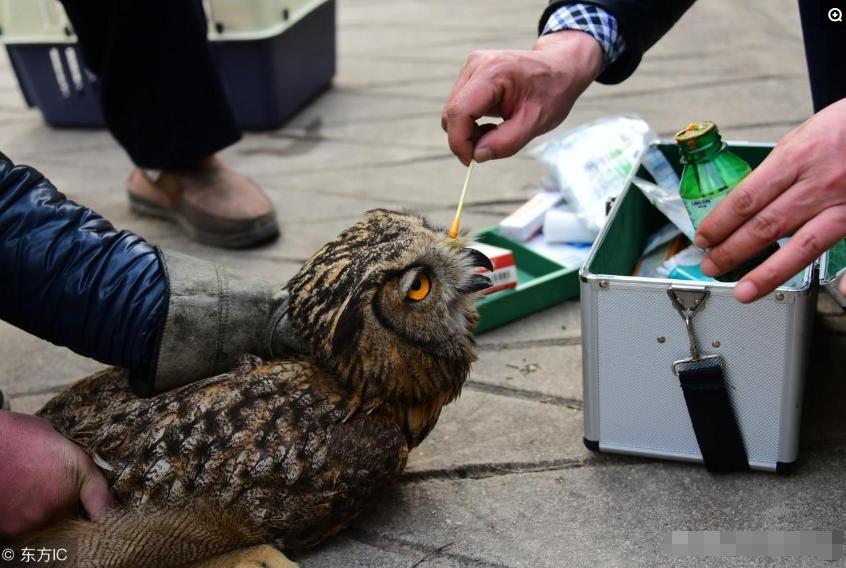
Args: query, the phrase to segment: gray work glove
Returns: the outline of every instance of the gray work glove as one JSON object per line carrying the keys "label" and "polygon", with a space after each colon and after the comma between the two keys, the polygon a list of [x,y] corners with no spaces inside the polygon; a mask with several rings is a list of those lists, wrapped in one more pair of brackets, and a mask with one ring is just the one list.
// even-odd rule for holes
{"label": "gray work glove", "polygon": [[273,286],[264,280],[242,276],[219,265],[171,251],[162,251],[169,284],[168,308],[151,383],[146,394],[166,390],[230,370],[242,354],[248,353],[264,358],[278,357],[286,353],[307,351],[294,334],[287,316],[288,294],[281,286]]}

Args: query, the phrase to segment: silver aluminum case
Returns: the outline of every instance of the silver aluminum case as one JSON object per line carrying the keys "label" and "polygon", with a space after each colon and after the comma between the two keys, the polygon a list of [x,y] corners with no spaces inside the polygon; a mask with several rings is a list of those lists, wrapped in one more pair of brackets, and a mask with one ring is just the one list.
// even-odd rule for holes
{"label": "silver aluminum case", "polygon": [[[782,287],[755,303],[744,305],[733,299],[733,284],[598,274],[590,269],[630,194],[640,191],[630,183],[613,207],[609,218],[580,273],[583,347],[584,419],[585,443],[590,449],[702,463],[702,459],[679,383],[671,368],[673,362],[690,356],[690,349],[684,321],[673,306],[667,292],[672,288],[708,290],[709,297],[692,322],[700,352],[704,355],[720,354],[724,360],[725,375],[752,469],[771,471],[787,470],[797,457],[805,367],[816,300],[816,268],[808,267],[799,288]],[[744,143],[728,143],[735,148]]]}

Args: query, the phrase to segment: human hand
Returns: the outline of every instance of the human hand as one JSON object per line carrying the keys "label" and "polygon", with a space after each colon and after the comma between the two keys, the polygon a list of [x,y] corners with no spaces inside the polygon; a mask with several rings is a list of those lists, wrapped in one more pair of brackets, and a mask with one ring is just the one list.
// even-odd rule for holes
{"label": "human hand", "polygon": [[[714,276],[731,269],[782,237],[793,234],[790,242],[741,279],[734,290],[735,297],[742,302],[751,302],[767,294],[799,272],[846,235],[846,98],[827,107],[785,136],[762,164],[737,186],[704,220],[698,230],[695,243],[700,248],[710,248],[701,266],[703,274]],[[846,279],[840,285],[841,293],[846,294]]]}
{"label": "human hand", "polygon": [[55,431],[48,422],[38,417],[7,411],[0,411],[0,535],[15,535],[41,527],[61,518],[76,515],[80,501],[91,518],[98,518],[110,509],[114,503],[105,478],[92,461],[79,447]]}
{"label": "human hand", "polygon": [[[566,118],[576,100],[601,71],[603,54],[599,42],[591,36],[581,31],[562,31],[540,37],[532,50],[502,50],[476,51],[470,55],[460,73],[446,102],[442,116],[442,127],[447,132],[450,149],[466,166],[472,158],[479,162],[512,156],[535,137],[556,127]],[[479,126],[475,120],[486,116],[504,118],[500,124]]]}

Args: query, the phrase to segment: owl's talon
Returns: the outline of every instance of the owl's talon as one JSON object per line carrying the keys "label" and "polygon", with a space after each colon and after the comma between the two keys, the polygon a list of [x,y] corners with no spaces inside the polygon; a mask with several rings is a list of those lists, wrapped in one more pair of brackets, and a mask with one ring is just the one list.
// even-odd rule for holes
{"label": "owl's talon", "polygon": [[237,550],[221,555],[199,563],[191,564],[189,568],[298,568],[297,564],[291,561],[281,552],[273,546],[265,544]]}

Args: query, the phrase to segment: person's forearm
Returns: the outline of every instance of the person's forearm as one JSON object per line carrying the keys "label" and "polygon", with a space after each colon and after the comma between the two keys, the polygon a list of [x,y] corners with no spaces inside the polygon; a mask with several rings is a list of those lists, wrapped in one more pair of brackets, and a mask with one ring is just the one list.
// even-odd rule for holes
{"label": "person's forearm", "polygon": [[280,287],[209,262],[154,248],[138,235],[116,229],[98,214],[69,200],[35,169],[14,165],[0,153],[0,318],[37,336],[103,362],[127,368],[132,389],[144,397],[228,370],[244,352],[272,358],[290,349],[297,351],[304,349],[286,317],[287,293]]}
{"label": "person's forearm", "polygon": [[[613,56],[597,79],[601,83],[611,84],[620,83],[631,75],[637,68],[645,52],[665,34],[694,2],[694,0],[589,0],[580,3],[597,8],[614,17],[617,28],[626,48]],[[557,11],[581,2],[570,0],[553,0],[541,16],[538,31],[542,35]]]}
{"label": "person's forearm", "polygon": [[100,361],[143,373],[152,360],[166,307],[167,284],[163,265],[157,251],[143,239],[127,231],[119,231],[98,214],[69,200],[36,170],[26,166],[15,166],[0,153],[0,318],[32,334]]}
{"label": "person's forearm", "polygon": [[[468,58],[446,102],[442,116],[442,126],[447,133],[451,150],[466,165],[472,158],[479,162],[512,156],[533,138],[554,128],[564,120],[575,101],[600,72],[603,58],[600,42],[583,31],[562,31],[540,37],[532,50],[490,50],[474,52]],[[477,124],[478,118],[496,115],[505,119],[497,126]]]}

